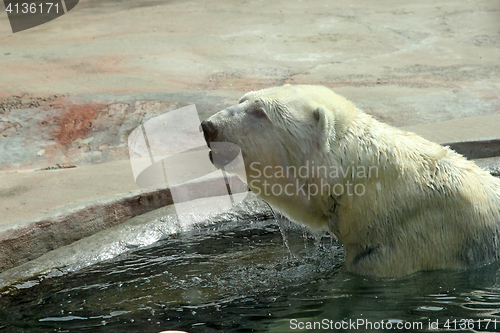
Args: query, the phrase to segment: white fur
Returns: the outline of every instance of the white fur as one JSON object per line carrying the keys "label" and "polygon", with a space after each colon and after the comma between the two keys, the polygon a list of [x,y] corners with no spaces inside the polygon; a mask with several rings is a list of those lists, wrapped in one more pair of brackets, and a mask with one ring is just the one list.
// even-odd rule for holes
{"label": "white fur", "polygon": [[[234,142],[242,149],[248,183],[251,189],[275,208],[293,220],[313,228],[326,228],[333,232],[343,245],[346,253],[346,265],[349,270],[361,274],[381,276],[401,276],[420,270],[447,268],[465,268],[497,260],[499,256],[500,216],[500,181],[455,152],[408,132],[402,131],[377,121],[357,108],[344,98],[321,86],[284,86],[247,93],[240,100],[240,104],[222,111],[210,118],[219,130],[218,141]],[[293,195],[265,195],[261,185],[264,180],[277,187],[292,184],[311,186],[327,182],[330,187],[348,182],[366,190],[362,195],[330,195],[323,193],[316,195],[297,193]],[[321,176],[267,178],[262,175],[264,167],[278,168],[299,167],[306,165],[323,166],[345,170],[350,167],[357,170],[370,167],[376,168],[378,177],[373,174],[369,177],[341,173],[339,177]]]}

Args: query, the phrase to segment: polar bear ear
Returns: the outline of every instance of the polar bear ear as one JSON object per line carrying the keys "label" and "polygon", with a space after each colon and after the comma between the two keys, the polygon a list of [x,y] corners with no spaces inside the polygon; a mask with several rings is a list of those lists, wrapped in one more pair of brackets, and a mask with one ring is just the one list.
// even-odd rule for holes
{"label": "polar bear ear", "polygon": [[327,118],[326,120],[328,110],[327,109],[325,106],[321,105],[320,105],[313,111],[313,115],[317,123],[320,130],[325,130],[327,125]]}
{"label": "polar bear ear", "polygon": [[330,112],[324,105],[319,105],[313,112],[314,119],[316,120],[318,128],[318,133],[323,133],[327,138],[331,137],[335,137],[335,130],[333,124],[333,119],[331,119]]}

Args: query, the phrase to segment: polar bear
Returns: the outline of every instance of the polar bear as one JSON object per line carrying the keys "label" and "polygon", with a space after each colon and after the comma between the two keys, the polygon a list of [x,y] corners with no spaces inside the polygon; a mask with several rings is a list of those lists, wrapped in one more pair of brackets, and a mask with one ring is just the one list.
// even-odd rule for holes
{"label": "polar bear", "polygon": [[[292,220],[314,229],[325,228],[331,231],[342,244],[345,252],[345,266],[349,271],[360,274],[387,277],[403,276],[422,270],[469,268],[497,260],[500,255],[500,181],[450,149],[426,140],[415,134],[397,129],[376,120],[355,107],[352,103],[325,87],[305,85],[287,85],[247,93],[240,99],[238,104],[221,111],[202,122],[202,128],[208,145],[215,142],[231,142],[241,149],[247,182],[251,190],[277,210]],[[213,163],[225,159],[228,152],[212,149],[211,156]]]}

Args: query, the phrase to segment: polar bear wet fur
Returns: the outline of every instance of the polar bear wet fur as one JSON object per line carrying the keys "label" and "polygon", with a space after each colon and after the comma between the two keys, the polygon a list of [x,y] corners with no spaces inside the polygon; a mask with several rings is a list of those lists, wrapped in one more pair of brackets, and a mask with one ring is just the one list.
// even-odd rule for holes
{"label": "polar bear wet fur", "polygon": [[[379,122],[355,107],[351,102],[322,86],[293,86],[288,85],[246,93],[238,104],[221,111],[202,123],[207,142],[230,142],[240,146],[245,166],[246,180],[252,191],[290,219],[314,229],[325,228],[331,231],[342,244],[345,252],[345,264],[348,270],[360,274],[379,276],[402,276],[421,270],[468,268],[497,260],[500,254],[500,181],[450,149],[428,141],[417,135]],[[214,158],[223,152],[212,149]]]}

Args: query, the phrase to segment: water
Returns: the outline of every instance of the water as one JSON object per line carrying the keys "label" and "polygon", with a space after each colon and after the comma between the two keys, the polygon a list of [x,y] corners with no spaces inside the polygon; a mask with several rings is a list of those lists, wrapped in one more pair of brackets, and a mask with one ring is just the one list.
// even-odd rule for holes
{"label": "water", "polygon": [[[352,321],[365,324],[354,328],[361,332],[382,331],[400,332],[395,325],[420,325],[406,331],[430,331],[430,325],[438,325],[441,331],[472,331],[458,328],[463,323],[479,331],[500,332],[500,265],[495,263],[475,270],[422,272],[404,278],[394,279],[373,278],[354,275],[345,271],[342,266],[343,257],[340,247],[326,234],[313,235],[281,218],[275,219],[261,213],[257,218],[248,216],[243,220],[226,220],[198,226],[191,229],[168,234],[154,243],[126,251],[111,259],[74,270],[58,269],[18,283],[0,292],[0,332],[157,332],[169,329],[176,329],[191,332],[324,332],[318,324],[347,328],[338,331],[353,331]],[[389,322],[395,329],[375,330]],[[306,329],[309,322],[313,329]]]}

